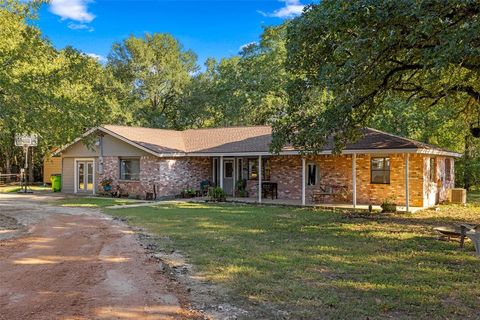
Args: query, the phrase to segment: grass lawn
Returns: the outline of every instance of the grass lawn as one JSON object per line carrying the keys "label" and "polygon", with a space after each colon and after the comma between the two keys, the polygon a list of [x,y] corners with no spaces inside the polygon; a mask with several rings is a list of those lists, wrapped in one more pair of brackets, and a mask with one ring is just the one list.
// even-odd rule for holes
{"label": "grass lawn", "polygon": [[109,214],[127,218],[130,224],[143,227],[164,239],[159,243],[163,248],[180,250],[205,279],[228,288],[232,299],[255,307],[266,318],[272,318],[272,310],[288,311],[290,319],[337,318],[368,318],[373,319],[390,317],[407,319],[430,318],[480,318],[480,285],[479,281],[480,259],[474,256],[473,245],[467,241],[465,250],[459,249],[458,243],[438,241],[432,227],[463,221],[480,223],[480,207],[476,205],[462,206],[442,206],[440,211],[427,210],[413,214],[401,214],[374,219],[368,218],[354,218],[338,213],[298,208],[219,204],[184,203],[164,206],[106,210]]}
{"label": "grass lawn", "polygon": [[[17,192],[21,190],[21,187],[19,186],[3,186],[5,187],[0,187],[0,193],[13,193]],[[51,190],[51,187],[37,186],[30,186],[29,189],[31,189],[33,191],[47,191]]]}
{"label": "grass lawn", "polygon": [[56,200],[55,203],[57,205],[67,207],[85,207],[102,208],[110,206],[121,205],[125,205],[135,203],[136,201],[128,199],[117,198],[87,197],[83,198],[79,197],[69,198]]}

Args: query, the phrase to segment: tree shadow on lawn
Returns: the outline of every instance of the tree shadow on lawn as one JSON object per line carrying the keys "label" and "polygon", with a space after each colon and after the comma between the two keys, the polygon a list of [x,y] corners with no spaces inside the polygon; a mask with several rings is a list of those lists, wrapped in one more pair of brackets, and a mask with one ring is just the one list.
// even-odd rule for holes
{"label": "tree shadow on lawn", "polygon": [[380,220],[346,219],[338,213],[322,212],[305,209],[230,206],[232,205],[197,206],[191,204],[187,206],[151,209],[147,212],[132,215],[134,224],[141,224],[152,218],[146,225],[149,230],[159,235],[166,235],[172,239],[171,246],[182,249],[207,280],[229,287],[234,296],[242,297],[245,303],[253,304],[268,316],[273,308],[287,311],[291,317],[317,318],[321,316],[333,318],[341,318],[352,315],[369,318],[392,316],[399,318],[418,318],[433,314],[443,317],[459,316],[472,317],[478,314],[480,287],[476,285],[479,262],[474,256],[469,243],[465,250],[458,250],[458,244],[436,241],[430,227],[438,222],[437,218],[413,218],[409,216],[394,216]]}

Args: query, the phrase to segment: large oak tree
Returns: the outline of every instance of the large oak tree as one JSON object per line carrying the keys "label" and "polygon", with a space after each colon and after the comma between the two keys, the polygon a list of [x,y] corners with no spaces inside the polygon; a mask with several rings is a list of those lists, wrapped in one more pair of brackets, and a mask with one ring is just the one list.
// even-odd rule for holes
{"label": "large oak tree", "polygon": [[293,20],[287,30],[287,68],[296,77],[289,85],[289,104],[286,111],[276,124],[275,146],[277,150],[283,145],[289,143],[301,148],[314,151],[321,150],[327,137],[334,135],[338,151],[348,142],[358,137],[358,129],[370,124],[372,118],[389,108],[388,103],[395,99],[414,104],[424,110],[447,107],[452,109],[448,116],[454,117],[477,112],[480,101],[480,5],[479,1],[397,0],[376,1],[364,0],[351,1],[333,0],[323,0],[317,5],[308,6],[303,15]]}

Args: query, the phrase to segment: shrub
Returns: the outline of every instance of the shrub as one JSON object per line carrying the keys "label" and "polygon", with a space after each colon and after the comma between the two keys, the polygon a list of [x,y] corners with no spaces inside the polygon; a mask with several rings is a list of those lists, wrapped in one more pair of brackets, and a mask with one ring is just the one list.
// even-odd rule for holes
{"label": "shrub", "polygon": [[220,202],[226,200],[226,194],[224,190],[222,188],[218,187],[212,187],[210,188],[209,189],[208,194],[212,202],[213,201]]}
{"label": "shrub", "polygon": [[181,196],[183,198],[190,198],[195,197],[197,193],[195,189],[191,188],[187,188],[182,191]]}
{"label": "shrub", "polygon": [[243,197],[247,197],[246,186],[246,180],[244,179],[239,179],[236,183],[236,192],[238,196]]}
{"label": "shrub", "polygon": [[394,202],[393,198],[386,198],[381,205],[382,211],[382,213],[386,213],[395,212],[397,211],[397,206]]}

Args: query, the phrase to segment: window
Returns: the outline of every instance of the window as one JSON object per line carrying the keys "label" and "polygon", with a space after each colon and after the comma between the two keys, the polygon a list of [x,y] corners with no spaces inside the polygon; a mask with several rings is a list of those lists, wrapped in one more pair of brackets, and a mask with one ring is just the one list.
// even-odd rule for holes
{"label": "window", "polygon": [[140,168],[140,163],[139,159],[121,159],[120,162],[120,180],[139,180]]}
{"label": "window", "polygon": [[[249,180],[257,180],[258,178],[258,159],[248,159],[248,176]],[[266,159],[262,159],[262,180],[266,181],[270,180],[270,162],[268,158]]]}
{"label": "window", "polygon": [[374,157],[376,158],[371,158],[371,183],[374,184],[390,184],[390,158],[388,157]]}
{"label": "window", "polygon": [[309,163],[307,166],[307,184],[308,186],[312,186],[316,185],[318,180],[319,174],[318,170],[317,165],[313,163]]}
{"label": "window", "polygon": [[224,178],[233,178],[233,168],[234,168],[233,164],[233,160],[231,161],[225,161],[224,164]]}
{"label": "window", "polygon": [[451,160],[450,158],[446,158],[445,161],[445,177],[447,181],[451,181],[452,180],[451,173]]}
{"label": "window", "polygon": [[436,173],[435,166],[435,158],[430,158],[430,173],[429,171],[430,177],[430,181],[432,182],[436,182],[435,179],[436,178],[435,171]]}

